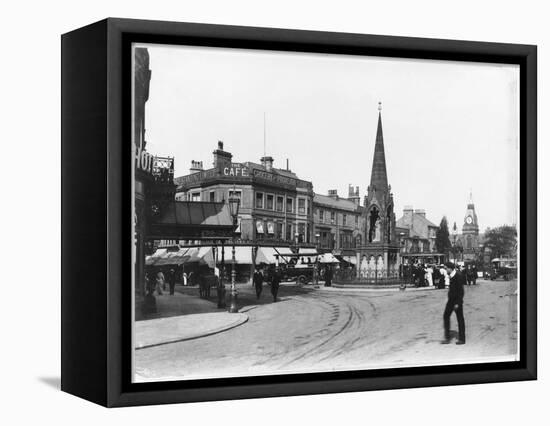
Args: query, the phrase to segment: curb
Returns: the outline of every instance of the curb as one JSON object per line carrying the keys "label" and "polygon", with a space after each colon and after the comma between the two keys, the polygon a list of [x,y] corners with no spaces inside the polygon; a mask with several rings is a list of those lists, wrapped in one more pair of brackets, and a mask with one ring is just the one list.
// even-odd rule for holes
{"label": "curb", "polygon": [[157,343],[147,344],[135,347],[134,349],[137,350],[170,344],[175,343],[196,339],[209,336],[230,330],[247,322],[249,318],[246,314],[239,312],[239,313],[231,315],[238,316],[237,320],[233,322],[205,332],[193,334],[184,337],[173,339],[166,341]]}
{"label": "curb", "polygon": [[359,292],[402,292],[404,293],[414,291],[431,291],[438,290],[437,288],[432,286],[433,287],[408,287],[404,290],[402,290],[398,287],[394,288],[350,288],[328,287],[313,288],[317,291],[328,292],[354,293]]}

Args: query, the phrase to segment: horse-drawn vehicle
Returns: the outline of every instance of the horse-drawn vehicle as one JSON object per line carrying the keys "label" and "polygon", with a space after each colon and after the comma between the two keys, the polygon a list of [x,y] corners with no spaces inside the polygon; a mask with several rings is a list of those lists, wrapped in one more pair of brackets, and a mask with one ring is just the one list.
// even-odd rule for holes
{"label": "horse-drawn vehicle", "polygon": [[507,258],[496,258],[491,261],[492,265],[490,279],[495,280],[499,278],[503,278],[506,282],[511,279],[517,278],[517,264],[516,260]]}

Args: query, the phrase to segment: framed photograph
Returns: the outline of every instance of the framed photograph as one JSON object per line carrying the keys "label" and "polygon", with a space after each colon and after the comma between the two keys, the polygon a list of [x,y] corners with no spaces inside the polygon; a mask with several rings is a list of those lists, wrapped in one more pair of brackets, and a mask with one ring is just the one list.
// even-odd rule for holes
{"label": "framed photograph", "polygon": [[108,19],[62,36],[62,390],[107,406],[119,406],[536,379],[536,46],[117,19]]}

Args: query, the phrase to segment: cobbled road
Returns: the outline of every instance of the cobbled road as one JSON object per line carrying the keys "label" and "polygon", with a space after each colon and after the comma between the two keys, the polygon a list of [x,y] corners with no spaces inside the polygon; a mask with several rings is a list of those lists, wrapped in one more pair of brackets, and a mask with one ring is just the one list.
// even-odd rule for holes
{"label": "cobbled road", "polygon": [[[287,285],[281,286],[278,302],[273,304],[266,288],[259,303],[248,304],[240,309],[249,316],[249,321],[241,326],[221,333],[197,339],[135,351],[136,381],[185,379],[291,373],[457,363],[515,359],[517,343],[516,281],[504,282],[478,281],[478,285],[465,288],[464,311],[466,322],[467,344],[462,346],[439,344],[443,336],[442,315],[447,296],[447,290],[391,292],[368,292],[326,291]],[[240,288],[241,298],[252,294],[252,288]],[[453,314],[450,328],[456,331],[456,319]]]}

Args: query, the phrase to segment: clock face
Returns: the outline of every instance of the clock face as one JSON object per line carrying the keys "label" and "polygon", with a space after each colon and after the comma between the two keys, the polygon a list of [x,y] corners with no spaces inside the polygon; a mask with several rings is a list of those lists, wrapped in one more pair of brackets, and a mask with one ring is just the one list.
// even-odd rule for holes
{"label": "clock face", "polygon": [[472,224],[472,220],[471,216],[468,216],[466,219],[467,224]]}

